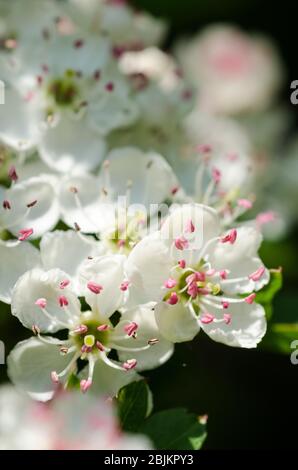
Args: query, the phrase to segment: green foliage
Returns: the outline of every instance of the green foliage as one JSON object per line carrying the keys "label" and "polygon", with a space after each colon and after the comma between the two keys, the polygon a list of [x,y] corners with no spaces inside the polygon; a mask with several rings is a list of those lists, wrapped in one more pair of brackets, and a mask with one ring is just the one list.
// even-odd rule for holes
{"label": "green foliage", "polygon": [[262,347],[269,350],[273,352],[278,352],[283,354],[290,355],[292,351],[291,344],[293,341],[298,339],[298,321],[296,324],[284,323],[278,323],[270,325],[267,333],[262,343]]}
{"label": "green foliage", "polygon": [[78,377],[74,374],[71,374],[68,379],[67,383],[66,384],[66,388],[69,390],[79,390],[80,388],[80,381]]}
{"label": "green foliage", "polygon": [[255,302],[261,304],[265,308],[267,320],[270,320],[273,312],[272,309],[272,303],[275,296],[282,286],[282,269],[271,269],[270,272],[270,282],[260,291],[256,294]]}
{"label": "green foliage", "polygon": [[268,328],[267,333],[261,344],[262,348],[272,351],[289,355],[292,351],[291,346],[291,342],[298,339],[298,296],[296,292],[284,292],[276,300],[274,307],[274,313],[271,320],[268,324]]}
{"label": "green foliage", "polygon": [[166,410],[154,414],[148,417],[152,408],[152,399],[150,390],[144,379],[130,384],[122,388],[117,397],[118,413],[122,429],[126,431],[141,433],[147,435],[151,440],[156,449],[195,450],[200,449],[207,435],[206,430],[206,425],[201,422],[197,416],[188,412],[182,408]]}
{"label": "green foliage", "polygon": [[197,450],[201,448],[207,436],[205,424],[201,423],[196,415],[189,413],[184,408],[178,408],[159,412],[153,415],[146,420],[140,431],[148,436],[149,436],[157,449],[164,450]]}
{"label": "green foliage", "polygon": [[147,416],[150,411],[152,399],[150,390],[144,380],[134,382],[122,388],[119,393],[117,398],[119,419],[122,427],[125,431],[137,431]]}

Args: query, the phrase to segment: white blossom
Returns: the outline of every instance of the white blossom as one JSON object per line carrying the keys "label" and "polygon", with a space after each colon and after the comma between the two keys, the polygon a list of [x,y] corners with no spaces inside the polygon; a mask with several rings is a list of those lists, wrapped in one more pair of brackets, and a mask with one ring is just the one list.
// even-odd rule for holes
{"label": "white blossom", "polygon": [[[162,337],[159,332],[154,317],[154,313],[150,304],[125,310],[116,324],[111,318],[114,313],[124,310],[130,284],[125,273],[125,255],[105,255],[86,260],[79,273],[82,293],[88,308],[82,312],[80,302],[66,273],[58,269],[43,270],[38,268],[29,271],[19,278],[14,288],[12,296],[12,312],[21,322],[26,327],[33,330],[37,336],[19,343],[10,354],[8,360],[9,377],[19,388],[25,390],[34,398],[45,401],[51,398],[57,383],[62,382],[66,385],[71,375],[77,373],[77,359],[87,360],[87,365],[79,373],[81,389],[85,393],[91,386],[94,393],[99,391],[113,397],[122,386],[137,378],[136,370],[150,369],[164,363],[171,355],[173,351],[172,343]],[[67,330],[66,340],[61,340],[39,333],[54,333],[61,330]],[[112,350],[118,352],[118,361],[109,357]]]}
{"label": "white blossom", "polygon": [[0,450],[126,450],[149,449],[153,446],[146,437],[141,435],[130,435],[121,431],[112,404],[101,398],[90,397],[86,401],[79,392],[58,393],[54,400],[47,404],[32,400],[9,385],[0,388]]}
{"label": "white blossom", "polygon": [[267,39],[260,36],[250,36],[232,26],[213,25],[209,27],[188,43],[182,41],[177,46],[177,53],[186,72],[199,88],[198,102],[201,109],[210,112],[230,114],[264,110],[270,103],[276,92],[280,87],[283,76],[280,60],[273,46]]}
{"label": "white blossom", "polygon": [[269,282],[269,274],[257,254],[261,239],[261,234],[251,227],[240,227],[222,235],[219,219],[215,211],[206,206],[191,204],[174,210],[164,223],[160,231],[143,239],[132,251],[128,259],[128,276],[132,284],[130,301],[138,303],[150,300],[156,302],[155,311],[156,321],[163,336],[174,343],[193,339],[201,328],[214,340],[233,346],[239,346],[248,348],[255,347],[265,334],[266,328],[265,312],[262,306],[254,302],[256,292]]}

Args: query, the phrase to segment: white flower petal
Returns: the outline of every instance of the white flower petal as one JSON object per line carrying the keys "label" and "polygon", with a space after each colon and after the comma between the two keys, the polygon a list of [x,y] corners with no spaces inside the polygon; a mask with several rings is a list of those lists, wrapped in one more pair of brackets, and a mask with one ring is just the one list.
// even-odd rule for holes
{"label": "white flower petal", "polygon": [[8,356],[8,374],[13,383],[20,389],[26,391],[31,397],[41,401],[46,401],[52,398],[55,388],[56,388],[51,379],[51,372],[54,371],[60,372],[67,366],[71,359],[71,355],[61,355],[59,348],[53,337],[53,344],[46,344],[42,342],[37,338],[34,337],[18,343]]}
{"label": "white flower petal", "polygon": [[19,95],[17,91],[12,88],[6,87],[5,92],[5,103],[0,105],[0,140],[7,145],[17,150],[28,150],[35,146],[38,138],[38,126],[41,121],[41,116],[38,111],[35,101],[34,99],[33,102],[27,101]]}
{"label": "white flower petal", "polygon": [[161,229],[161,234],[164,239],[175,239],[185,233],[186,227],[189,220],[193,223],[195,230],[192,235],[190,246],[195,249],[200,249],[211,239],[218,236],[220,231],[220,225],[218,216],[215,210],[207,206],[200,204],[185,204],[173,210],[173,211],[164,222]]}
{"label": "white flower petal", "polygon": [[261,260],[257,255],[258,250],[262,240],[262,236],[259,231],[249,226],[242,226],[237,229],[237,236],[236,240],[233,244],[229,243],[223,243],[219,242],[211,247],[207,257],[211,268],[219,271],[224,270],[228,271],[227,280],[221,281],[221,286],[224,292],[233,294],[242,293],[247,293],[253,290],[259,290],[267,284],[270,278],[269,272],[266,268],[264,273],[258,281],[250,280],[249,276],[259,269],[264,266]]}
{"label": "white flower petal", "polygon": [[[124,292],[119,288],[125,278],[124,265],[126,257],[122,255],[105,255],[86,261],[82,266],[80,273],[81,291],[83,292],[87,302],[90,306],[93,312],[95,312],[102,318],[108,318],[121,307],[124,301]],[[89,281],[94,282],[102,287],[101,293],[97,294],[93,293],[88,289],[87,285]]]}
{"label": "white flower petal", "polygon": [[[147,304],[125,312],[122,316],[120,322],[115,328],[113,334],[111,334],[111,342],[125,348],[140,348],[148,346],[148,341],[152,339],[157,339],[159,343],[152,345],[149,349],[142,351],[123,351],[117,349],[119,359],[123,362],[132,358],[137,360],[136,370],[147,370],[155,368],[165,363],[170,358],[174,351],[174,345],[169,341],[163,338],[156,324],[154,310],[151,304]],[[124,330],[124,325],[130,322],[134,322],[139,326],[136,333],[136,338],[128,337]],[[122,340],[116,339],[113,342],[113,335],[118,337],[122,335]]]}
{"label": "white flower petal", "polygon": [[155,314],[156,322],[160,331],[165,338],[175,343],[178,342],[190,341],[196,336],[200,329],[197,317],[184,305],[180,302],[175,305],[170,305],[165,302],[159,302],[155,308]]}
{"label": "white flower petal", "polygon": [[[138,107],[132,98],[118,94],[114,90],[111,92],[105,90],[101,96],[95,97],[88,107],[88,121],[93,129],[103,135],[106,135],[116,129],[129,126],[134,123],[138,116]],[[115,87],[117,90],[117,81]]]}
{"label": "white flower petal", "polygon": [[[257,291],[261,289],[268,284],[270,279],[270,275],[269,271],[265,268],[260,258],[256,257],[254,258],[244,258],[238,261],[238,264],[229,267],[230,271],[227,277],[227,280],[221,281],[221,287],[224,293],[229,294],[241,294],[248,293],[254,290]],[[264,273],[258,281],[254,281],[248,276],[255,273],[258,269],[264,267],[265,269]]]}
{"label": "white flower petal", "polygon": [[72,171],[88,171],[92,170],[98,166],[102,159],[106,150],[106,146],[104,140],[95,132],[90,129],[85,121],[85,118],[77,120],[73,120],[63,115],[54,128],[49,126],[42,136],[39,145],[40,156],[48,166],[60,172],[65,173]]}
{"label": "white flower petal", "polygon": [[177,180],[170,166],[162,156],[154,152],[145,152],[135,147],[124,147],[113,150],[108,154],[107,159],[110,163],[110,169],[111,185],[117,194],[122,196],[126,194],[128,180],[132,182],[130,198],[130,203],[144,204],[147,208],[151,204],[158,204],[163,202],[171,196],[171,191],[177,184]]}
{"label": "white flower petal", "polygon": [[[52,40],[50,44],[45,44],[45,49],[47,56],[47,64],[49,68],[49,72],[55,77],[63,76],[67,70],[80,71],[86,76],[93,77],[94,71],[104,69],[110,59],[110,42],[108,38],[100,37],[100,46],[98,38],[93,35],[87,35],[83,32],[78,33],[74,30],[74,34],[58,35]],[[78,40],[82,42],[82,47],[74,47],[74,43]],[[89,87],[92,83],[90,80]]]}
{"label": "white flower petal", "polygon": [[237,236],[236,240],[233,244],[229,243],[217,243],[215,246],[213,245],[208,253],[210,262],[215,269],[224,269],[223,267],[219,268],[219,265],[222,266],[226,265],[226,269],[238,264],[240,260],[246,257],[249,258],[256,257],[262,241],[262,233],[251,226],[242,226],[237,228]]}
{"label": "white flower petal", "polygon": [[[129,371],[117,369],[108,365],[101,360],[98,360],[95,365],[92,385],[89,391],[90,392],[97,395],[102,395],[110,397],[116,396],[120,389],[126,385],[130,383],[139,379],[140,377],[134,369]],[[88,377],[88,366],[81,371],[80,378],[84,379]],[[117,364],[119,367],[119,363],[114,363]]]}
{"label": "white flower petal", "polygon": [[[67,278],[67,274],[58,269],[53,269],[47,272],[37,268],[25,273],[17,282],[13,290],[12,297],[12,314],[18,318],[24,326],[31,329],[34,324],[43,332],[55,332],[72,326],[72,321],[76,321],[80,314],[80,303],[75,294],[68,288],[61,290],[59,286],[61,282]],[[59,302],[59,296],[65,295],[69,303],[67,307],[60,307]],[[45,308],[47,315],[35,302],[39,299],[45,299],[47,304]]]}
{"label": "white flower petal", "polygon": [[13,288],[19,277],[23,275],[27,271],[35,267],[39,267],[41,263],[39,252],[34,246],[27,242],[17,244],[13,241],[9,241],[5,242],[0,240],[0,257],[1,261],[0,266],[0,299],[2,302],[9,303],[11,302],[11,296]]}
{"label": "white flower petal", "polygon": [[114,205],[108,202],[104,203],[100,202],[100,195],[103,188],[100,183],[99,179],[91,175],[84,175],[71,177],[63,179],[60,186],[59,198],[62,214],[62,220],[72,228],[76,222],[84,233],[98,233],[114,223],[115,219],[115,214]]}
{"label": "white flower petal", "polygon": [[[34,176],[47,175],[58,176],[54,169],[50,169],[40,158],[36,153],[33,157],[26,158],[24,162],[18,158],[12,159],[12,161],[17,169],[17,172],[19,179],[21,182],[27,179],[34,177]],[[49,181],[55,181],[54,178],[49,178]]]}
{"label": "white flower petal", "polygon": [[82,264],[88,257],[96,254],[100,254],[100,242],[96,241],[93,237],[82,236],[78,233],[72,230],[64,231],[56,231],[47,233],[42,238],[40,245],[40,249],[41,257],[44,269],[47,270],[58,268],[65,272],[72,283],[71,288],[79,295],[80,293],[78,277],[80,268]]}
{"label": "white flower petal", "polygon": [[[42,175],[44,176],[33,177],[25,181],[16,184],[6,191],[5,197],[10,203],[12,209],[8,210],[0,209],[0,224],[17,236],[20,229],[29,228],[34,229],[31,238],[37,238],[47,231],[52,229],[57,223],[59,219],[59,207],[54,187],[55,177],[53,181],[51,175]],[[37,201],[33,207],[29,208],[26,206],[32,203]]]}
{"label": "white flower petal", "polygon": [[[249,304],[244,302],[240,304],[231,304],[229,309],[225,312],[231,314],[231,321],[228,325],[224,322],[218,323],[212,322],[208,324],[201,324],[202,329],[214,340],[230,346],[238,347],[251,348],[256,347],[266,333],[266,318],[264,308],[260,305],[255,303]],[[219,318],[222,316],[222,310],[218,310],[211,307],[207,310],[216,317]]]}
{"label": "white flower petal", "polygon": [[165,294],[163,287],[164,282],[168,279],[173,264],[170,255],[170,251],[166,242],[160,239],[159,232],[147,236],[136,245],[131,252],[128,258],[126,266],[127,275],[130,282],[130,290],[129,305],[133,305],[145,303],[152,301],[158,301],[162,299]]}
{"label": "white flower petal", "polygon": [[148,450],[152,449],[153,445],[152,444],[148,438],[144,436],[126,436],[121,439],[121,440],[117,445],[117,450]]}
{"label": "white flower petal", "polygon": [[[151,82],[147,87],[137,93],[136,98],[138,104],[140,108],[140,112],[142,120],[149,128],[163,129],[172,131],[176,128],[180,117],[179,114],[179,110],[178,106],[171,102],[171,97],[162,91],[157,84]],[[184,103],[181,99],[181,104],[185,104]]]}

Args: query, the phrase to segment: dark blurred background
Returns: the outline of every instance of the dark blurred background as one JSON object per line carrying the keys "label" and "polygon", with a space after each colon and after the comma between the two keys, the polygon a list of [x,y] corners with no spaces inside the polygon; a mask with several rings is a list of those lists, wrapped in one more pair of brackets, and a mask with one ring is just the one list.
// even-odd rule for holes
{"label": "dark blurred background", "polygon": [[[201,332],[195,342],[177,346],[175,356],[165,366],[148,374],[149,382],[153,391],[156,409],[178,406],[184,406],[199,414],[209,414],[208,437],[204,447],[214,449],[252,448],[259,449],[297,448],[297,433],[298,411],[297,403],[298,367],[291,364],[289,354],[270,353],[265,350],[245,350],[229,348],[211,341]],[[178,36],[191,34],[214,22],[234,23],[249,32],[260,32],[268,35],[275,41],[285,65],[288,75],[282,93],[282,99],[289,107],[294,116],[293,125],[289,132],[294,133],[298,131],[298,106],[293,106],[290,102],[290,83],[298,77],[298,3],[291,0],[276,3],[256,0],[135,0],[131,3],[169,20],[170,28],[166,46],[170,47]],[[275,299],[274,320],[283,322],[290,317],[298,323],[298,231],[296,227],[285,241],[277,243],[265,243],[262,249],[262,257],[267,265],[273,267],[283,266],[284,278],[284,286],[282,292]]]}
{"label": "dark blurred background", "polygon": [[[298,367],[291,364],[289,354],[278,354],[261,349],[255,350],[245,350],[230,348],[211,341],[201,332],[196,341],[177,346],[175,355],[164,367],[146,374],[154,395],[155,410],[181,406],[199,414],[209,414],[208,437],[204,447],[208,449],[260,449],[297,448],[297,433],[298,411],[297,400],[298,378]],[[256,0],[133,0],[134,5],[151,12],[155,15],[168,19],[170,28],[166,46],[170,47],[174,40],[180,35],[194,33],[212,22],[224,22],[236,24],[248,31],[259,31],[272,37],[276,42],[288,72],[288,77],[282,93],[284,102],[288,104],[295,117],[291,132],[298,131],[298,107],[290,104],[290,82],[298,78],[298,62],[297,58],[298,40],[298,6],[291,0],[276,3]],[[283,266],[284,274],[284,288],[275,301],[274,319],[282,321],[290,315],[298,320],[298,242],[298,231],[296,227],[285,241],[277,243],[265,243],[261,253],[266,264],[271,267]],[[7,352],[21,339],[25,337],[26,331],[17,320],[9,315],[9,307],[1,304],[0,328],[8,340],[6,344]],[[0,381],[6,380],[4,368],[0,367]]]}

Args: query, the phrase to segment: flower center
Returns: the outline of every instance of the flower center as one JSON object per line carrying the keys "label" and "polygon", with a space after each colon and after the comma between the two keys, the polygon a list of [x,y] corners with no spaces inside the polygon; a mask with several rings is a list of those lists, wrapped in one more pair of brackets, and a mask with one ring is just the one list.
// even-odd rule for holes
{"label": "flower center", "polygon": [[222,294],[220,285],[216,279],[212,279],[215,273],[212,271],[209,272],[204,265],[203,259],[196,267],[185,267],[185,264],[180,262],[173,270],[173,277],[171,277],[165,281],[164,286],[167,290],[167,292],[163,299],[163,300],[172,305],[173,305],[180,301],[192,303],[194,310],[198,314],[200,310],[199,300],[204,297],[212,295],[213,297]]}
{"label": "flower center", "polygon": [[116,253],[120,251],[121,253],[125,254],[129,254],[132,249],[141,239],[145,221],[144,214],[138,213],[131,216],[127,215],[126,219],[122,223],[118,220],[116,223],[116,229],[103,235],[103,237],[108,244],[112,251]]}
{"label": "flower center", "polygon": [[49,96],[53,99],[56,105],[61,106],[68,106],[73,104],[75,99],[78,97],[79,91],[78,87],[74,79],[74,72],[70,71],[67,71],[63,78],[57,78],[52,80],[49,84],[47,88],[47,92]]}
{"label": "flower center", "polygon": [[102,323],[95,319],[82,316],[81,321],[77,326],[71,333],[72,339],[79,350],[83,353],[96,353],[99,351],[104,351],[109,342],[109,335],[110,325]]}

